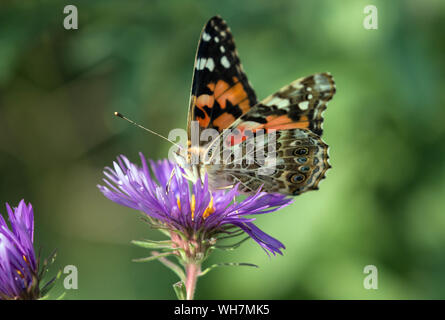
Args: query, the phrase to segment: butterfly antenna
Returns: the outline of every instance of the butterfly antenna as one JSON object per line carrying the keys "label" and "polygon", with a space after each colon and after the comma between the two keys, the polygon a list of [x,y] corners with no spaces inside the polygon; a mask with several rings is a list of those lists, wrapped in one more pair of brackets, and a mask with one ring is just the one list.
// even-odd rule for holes
{"label": "butterfly antenna", "polygon": [[161,138],[171,143],[181,149],[183,149],[183,147],[169,139],[156,132],[153,131],[137,123],[118,112],[114,112],[114,115],[125,120],[138,127],[144,130]]}

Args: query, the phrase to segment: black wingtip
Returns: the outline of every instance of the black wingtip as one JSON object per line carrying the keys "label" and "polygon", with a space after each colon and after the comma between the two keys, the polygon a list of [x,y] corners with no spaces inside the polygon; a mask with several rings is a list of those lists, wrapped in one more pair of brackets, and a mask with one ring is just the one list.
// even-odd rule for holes
{"label": "black wingtip", "polygon": [[216,15],[212,17],[208,20],[207,24],[208,23],[210,23],[218,25],[225,24],[225,20],[219,15]]}

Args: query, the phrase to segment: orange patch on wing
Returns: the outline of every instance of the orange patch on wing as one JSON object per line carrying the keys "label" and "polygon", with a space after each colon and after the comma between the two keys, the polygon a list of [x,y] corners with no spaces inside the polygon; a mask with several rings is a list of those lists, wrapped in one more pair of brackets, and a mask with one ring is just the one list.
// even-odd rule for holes
{"label": "orange patch on wing", "polygon": [[[229,84],[226,82],[222,80],[219,80],[216,84],[216,85],[214,89],[214,96],[219,97],[227,90],[229,89]],[[219,103],[219,100],[218,101]]]}
{"label": "orange patch on wing", "polygon": [[215,89],[215,83],[210,83],[206,86],[213,92]]}
{"label": "orange patch on wing", "polygon": [[236,84],[231,87],[229,87],[228,83],[222,80],[218,81],[215,87],[214,94],[218,102],[222,109],[226,109],[226,102],[229,101],[234,106],[239,104],[239,106],[244,114],[250,107],[248,101],[244,102],[248,98],[247,93],[244,88],[241,82],[238,82],[238,78],[234,77],[233,76],[233,80]]}
{"label": "orange patch on wing", "polygon": [[250,103],[248,99],[246,99],[246,100],[240,103],[239,102],[239,106],[243,114],[244,114],[248,111],[250,110]]}
{"label": "orange patch on wing", "polygon": [[231,114],[227,113],[224,113],[220,115],[220,116],[213,120],[213,125],[219,127],[220,130],[227,128],[235,121],[235,117]]}
{"label": "orange patch on wing", "polygon": [[265,127],[275,126],[277,125],[284,124],[292,122],[292,120],[286,115],[278,116],[274,115],[276,116],[270,116],[266,117],[267,122],[265,125]]}
{"label": "orange patch on wing", "polygon": [[214,104],[214,97],[210,95],[205,94],[201,94],[196,100],[196,106],[202,110],[206,106],[210,108],[212,108]]}
{"label": "orange patch on wing", "polygon": [[201,110],[204,114],[205,116],[204,118],[198,117],[197,116],[197,121],[198,121],[201,127],[208,127],[208,126],[210,122],[210,117],[205,110],[204,107],[212,108],[214,104],[214,97],[210,95],[204,94],[201,95],[195,99],[195,106]]}
{"label": "orange patch on wing", "polygon": [[298,121],[294,121],[290,119],[287,115],[284,115],[280,116],[270,116],[266,117],[267,123],[261,125],[256,129],[266,129],[283,130],[299,128],[309,128],[309,120],[307,116],[301,116],[299,120]]}
{"label": "orange patch on wing", "polygon": [[206,114],[205,113],[205,118],[196,117],[198,118],[196,120],[198,121],[201,128],[207,128],[210,122],[210,117]]}
{"label": "orange patch on wing", "polygon": [[226,101],[230,101],[231,105],[236,105],[247,98],[247,95],[241,83],[238,83],[223,93],[217,100],[223,110],[226,106]]}
{"label": "orange patch on wing", "polygon": [[[215,101],[215,97],[222,110],[225,109],[228,100],[233,106],[238,105],[244,115],[250,108],[250,104],[247,93],[242,84],[237,77],[233,77],[234,85],[230,86],[226,81],[220,80],[215,83],[211,82],[206,85],[214,93],[211,95],[203,94],[196,98],[194,98],[194,105],[204,113],[205,117],[204,118],[196,117],[201,127],[208,127],[211,121],[210,117],[205,110],[204,107],[213,108]],[[213,121],[214,126],[218,126],[221,130],[226,128],[235,121],[234,116],[225,112]]]}
{"label": "orange patch on wing", "polygon": [[295,128],[309,128],[309,124],[310,124],[309,120],[307,116],[301,116],[299,120],[296,123],[296,124],[300,125]]}

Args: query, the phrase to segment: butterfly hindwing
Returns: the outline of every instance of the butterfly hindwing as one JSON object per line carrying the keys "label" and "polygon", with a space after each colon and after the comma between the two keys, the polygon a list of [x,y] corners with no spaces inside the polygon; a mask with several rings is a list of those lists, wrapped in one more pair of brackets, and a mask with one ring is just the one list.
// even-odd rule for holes
{"label": "butterfly hindwing", "polygon": [[[328,147],[319,136],[307,129],[295,129],[269,132],[261,139],[255,141],[255,149],[249,147],[250,139],[232,147],[243,150],[242,158],[235,159],[221,152],[220,157],[224,161],[214,164],[206,164],[206,170],[209,175],[209,184],[214,188],[221,188],[239,183],[240,191],[247,194],[255,192],[260,187],[265,191],[293,195],[297,195],[310,190],[316,190],[320,181],[325,177],[325,173],[330,167],[328,160]],[[255,150],[255,155],[264,154],[263,160],[252,156],[252,151],[245,150]],[[237,154],[234,150],[230,154]]]}
{"label": "butterfly hindwing", "polygon": [[190,122],[194,120],[198,121],[200,129],[213,128],[220,132],[231,125],[240,116],[249,111],[251,107],[257,103],[257,98],[243,70],[237,53],[232,35],[225,21],[217,16],[209,20],[202,31],[196,55],[188,120],[188,130],[190,138]]}

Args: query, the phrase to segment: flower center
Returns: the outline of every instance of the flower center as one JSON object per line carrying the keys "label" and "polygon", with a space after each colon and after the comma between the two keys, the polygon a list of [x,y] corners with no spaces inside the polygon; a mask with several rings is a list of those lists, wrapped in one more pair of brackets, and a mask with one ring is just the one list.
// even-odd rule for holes
{"label": "flower center", "polygon": [[[209,203],[202,216],[203,218],[204,219],[205,219],[211,214],[215,212],[215,210],[213,204],[213,197],[212,195]],[[194,217],[196,205],[196,199],[194,194],[192,194],[192,198],[190,203],[192,222],[194,219]],[[181,209],[181,204],[180,199],[181,198],[177,197],[177,204],[180,211]]]}

